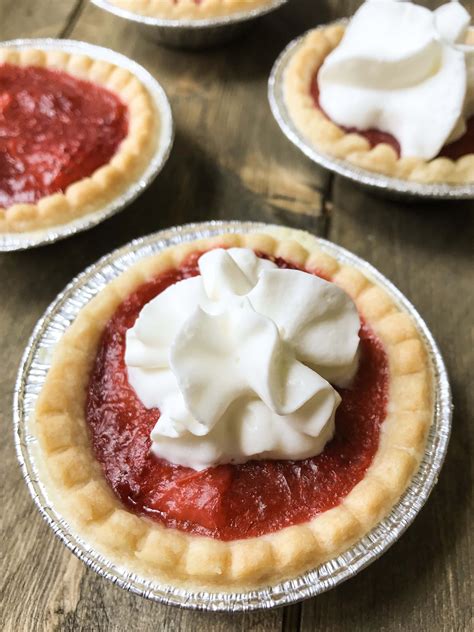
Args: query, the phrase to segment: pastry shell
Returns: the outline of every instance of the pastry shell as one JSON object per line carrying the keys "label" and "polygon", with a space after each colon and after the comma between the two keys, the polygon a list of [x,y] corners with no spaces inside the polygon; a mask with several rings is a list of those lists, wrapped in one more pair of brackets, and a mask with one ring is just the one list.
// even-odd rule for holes
{"label": "pastry shell", "polygon": [[[38,398],[35,413],[36,432],[40,440],[40,457],[47,490],[65,518],[86,542],[92,542],[101,553],[132,571],[144,576],[190,589],[216,591],[230,591],[252,589],[296,576],[336,556],[365,535],[387,514],[402,494],[419,465],[434,412],[432,376],[425,345],[411,316],[401,309],[384,290],[351,266],[341,264],[315,247],[289,240],[283,230],[281,236],[264,234],[228,234],[172,247],[157,255],[141,260],[110,283],[82,309],[57,346],[45,384]],[[389,360],[390,381],[388,413],[382,428],[379,448],[365,476],[338,506],[306,522],[260,537],[224,542],[171,529],[131,513],[123,507],[108,485],[89,445],[84,409],[89,376],[104,327],[121,302],[145,281],[166,270],[178,266],[190,253],[218,246],[248,247],[270,256],[280,256],[308,270],[324,273],[352,296],[359,310],[383,343]]]}

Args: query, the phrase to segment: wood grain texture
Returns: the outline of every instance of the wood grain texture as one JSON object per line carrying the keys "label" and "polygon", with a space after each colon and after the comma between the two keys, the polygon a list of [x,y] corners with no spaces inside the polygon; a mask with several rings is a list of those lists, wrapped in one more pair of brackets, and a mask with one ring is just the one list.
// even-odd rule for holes
{"label": "wood grain texture", "polygon": [[66,29],[72,18],[80,0],[40,0],[40,2],[33,0],[0,0],[0,35],[2,40],[30,37],[57,37]]}
{"label": "wood grain texture", "polygon": [[[89,232],[48,247],[0,256],[2,359],[0,372],[1,474],[1,525],[0,630],[147,630],[199,632],[350,630],[419,630],[464,632],[472,626],[472,537],[468,528],[472,509],[473,393],[468,375],[474,363],[472,282],[473,204],[407,205],[378,198],[339,178],[331,179],[303,156],[283,136],[271,116],[266,99],[266,81],[273,62],[286,43],[311,26],[352,12],[360,2],[349,0],[297,0],[260,23],[246,37],[222,48],[195,53],[162,49],[138,34],[135,27],[80,0],[1,0],[0,5],[0,37],[65,36],[105,45],[135,58],[159,79],[171,99],[177,130],[175,146],[168,164],[153,186],[127,210]],[[17,367],[32,328],[48,304],[75,274],[104,254],[131,239],[174,224],[215,218],[264,220],[301,227],[326,236],[366,258],[394,281],[423,314],[442,348],[451,374],[456,406],[453,435],[445,468],[430,501],[407,533],[383,558],[352,580],[325,595],[284,610],[236,616],[193,613],[148,602],[119,589],[89,570],[56,540],[33,506],[16,463],[11,433],[11,400]],[[464,3],[474,12],[473,0]],[[323,204],[329,195],[333,204]]]}

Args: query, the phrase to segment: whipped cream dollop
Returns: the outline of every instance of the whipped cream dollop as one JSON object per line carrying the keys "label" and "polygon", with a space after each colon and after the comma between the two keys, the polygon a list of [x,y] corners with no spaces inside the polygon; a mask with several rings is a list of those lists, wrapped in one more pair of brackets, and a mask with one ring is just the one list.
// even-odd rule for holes
{"label": "whipped cream dollop", "polygon": [[394,0],[367,0],[353,16],[339,45],[327,56],[318,74],[318,81],[321,107],[334,122],[340,125],[361,130],[375,129],[392,134],[399,141],[402,157],[411,156],[429,160],[435,157],[444,145],[459,138],[466,132],[466,120],[474,114],[474,47],[465,45],[470,19],[469,13],[457,2],[450,2],[433,11],[409,2]]}
{"label": "whipped cream dollop", "polygon": [[127,331],[125,359],[130,383],[146,408],[159,408],[161,414],[151,434],[153,452],[160,458],[198,470],[228,462],[241,463],[254,458],[300,459],[319,454],[333,435],[335,412],[341,398],[329,382],[343,387],[348,384],[357,370],[360,320],[354,303],[346,293],[335,285],[306,272],[278,268],[273,262],[258,257],[248,248],[214,249],[201,256],[198,263],[200,275],[173,284],[143,307],[133,327]]}

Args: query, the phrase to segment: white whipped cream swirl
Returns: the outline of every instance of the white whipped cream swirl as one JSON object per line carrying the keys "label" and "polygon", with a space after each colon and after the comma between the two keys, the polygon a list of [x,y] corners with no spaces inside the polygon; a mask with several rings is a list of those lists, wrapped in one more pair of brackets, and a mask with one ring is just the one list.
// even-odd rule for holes
{"label": "white whipped cream swirl", "polygon": [[321,107],[333,121],[340,125],[361,130],[375,129],[392,134],[399,141],[402,157],[416,157],[428,160],[434,158],[445,144],[459,138],[466,132],[466,120],[474,114],[474,47],[465,45],[470,21],[469,13],[457,2],[450,2],[433,11],[409,2],[394,0],[367,0],[353,16],[341,42],[325,60],[318,74]]}
{"label": "white whipped cream swirl", "polygon": [[348,295],[335,285],[305,272],[279,268],[272,262],[259,258],[249,249],[212,250],[199,258],[200,275],[174,284],[144,306],[133,327],[127,331],[125,360],[130,383],[146,408],[159,408],[161,414],[151,434],[153,452],[160,458],[198,470],[228,462],[240,463],[257,458],[284,459],[303,459],[320,453],[334,434],[334,415],[341,398],[329,382],[346,386],[356,371],[360,321],[355,305]]}

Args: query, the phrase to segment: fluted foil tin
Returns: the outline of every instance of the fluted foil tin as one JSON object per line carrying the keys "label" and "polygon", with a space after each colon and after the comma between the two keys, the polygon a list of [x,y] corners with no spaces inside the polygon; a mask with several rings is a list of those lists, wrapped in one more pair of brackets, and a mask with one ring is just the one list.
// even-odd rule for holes
{"label": "fluted foil tin", "polygon": [[150,185],[161,170],[169,157],[173,143],[174,131],[172,112],[166,93],[156,79],[140,65],[127,57],[112,50],[79,41],[47,38],[49,39],[17,39],[0,43],[0,48],[6,47],[21,50],[28,48],[34,48],[42,50],[60,50],[70,53],[84,54],[93,58],[109,62],[117,66],[125,68],[136,76],[146,88],[151,96],[160,119],[160,134],[156,148],[148,166],[142,175],[117,197],[101,208],[64,224],[60,224],[36,231],[17,233],[0,233],[0,252],[22,250],[54,242],[90,228],[122,210],[136,198]]}
{"label": "fluted foil tin", "polygon": [[[474,199],[474,184],[463,184],[455,185],[439,183],[426,184],[390,177],[357,167],[346,160],[338,159],[319,150],[307,140],[291,119],[284,98],[284,76],[291,59],[303,42],[306,35],[302,35],[290,43],[279,56],[272,69],[268,85],[268,96],[272,112],[280,128],[290,141],[314,162],[322,167],[391,198],[395,198],[419,200],[451,200]],[[334,23],[343,24],[348,20],[341,20]]]}
{"label": "fluted foil tin", "polygon": [[95,571],[127,590],[158,602],[199,610],[234,612],[269,608],[286,605],[320,594],[353,576],[376,559],[394,543],[411,523],[426,501],[437,480],[447,449],[451,424],[451,393],[445,366],[437,346],[427,326],[407,299],[380,273],[369,264],[346,250],[324,239],[313,238],[320,248],[343,263],[356,267],[387,291],[398,305],[411,314],[427,347],[434,378],[435,413],[422,461],[407,490],[389,514],[372,531],[344,553],[315,569],[288,581],[259,590],[230,593],[195,592],[149,580],[116,566],[76,535],[58,512],[48,496],[43,485],[37,459],[38,440],[31,422],[37,397],[43,386],[55,346],[83,306],[107,284],[140,259],[160,252],[170,246],[228,232],[273,232],[276,226],[249,222],[208,222],[171,228],[133,241],[99,260],[74,279],[49,307],[36,326],[23,356],[14,393],[14,427],[16,450],[28,488],[40,512],[56,534],[70,550]]}
{"label": "fluted foil tin", "polygon": [[256,20],[284,5],[289,0],[273,0],[270,4],[247,11],[240,12],[224,16],[202,19],[173,19],[157,18],[143,15],[119,7],[106,0],[91,0],[96,6],[117,16],[137,24],[143,34],[159,43],[169,46],[186,49],[200,49],[224,43],[245,32]]}

